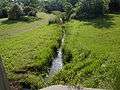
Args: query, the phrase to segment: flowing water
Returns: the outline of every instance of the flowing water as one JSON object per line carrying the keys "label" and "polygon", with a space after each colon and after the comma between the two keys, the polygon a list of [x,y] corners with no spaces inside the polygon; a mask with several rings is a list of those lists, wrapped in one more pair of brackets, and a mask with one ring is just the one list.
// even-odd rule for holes
{"label": "flowing water", "polygon": [[57,51],[57,55],[53,60],[52,65],[50,71],[50,76],[55,74],[56,73],[60,70],[62,69],[63,65],[63,58],[62,47],[64,43],[64,41],[65,33],[63,31],[63,36],[61,42],[60,47]]}
{"label": "flowing water", "polygon": [[[63,68],[63,54],[62,49],[64,42],[65,35],[65,31],[63,29],[63,33],[61,41],[60,46],[57,50],[57,56],[53,59],[52,64],[52,65],[49,72],[49,76],[45,78],[46,82],[47,85],[47,81],[49,77],[54,75],[55,74]],[[31,90],[29,89],[22,89],[25,90]]]}

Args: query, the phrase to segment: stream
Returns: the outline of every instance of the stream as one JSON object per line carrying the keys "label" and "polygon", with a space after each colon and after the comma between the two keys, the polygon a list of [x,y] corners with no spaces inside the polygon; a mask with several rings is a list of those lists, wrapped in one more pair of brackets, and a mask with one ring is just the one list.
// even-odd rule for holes
{"label": "stream", "polygon": [[[63,31],[62,32],[62,36],[59,48],[57,49],[57,53],[55,58],[53,58],[52,62],[50,70],[49,68],[49,73],[48,77],[45,78],[46,83],[48,82],[46,81],[50,78],[49,77],[53,76],[60,71],[63,67],[63,52],[62,51],[64,43],[65,35],[64,27],[62,25]],[[23,90],[32,90],[30,89],[24,88]]]}
{"label": "stream", "polygon": [[51,69],[50,67],[50,71],[49,75],[51,76],[55,74],[60,70],[62,69],[63,65],[63,55],[62,48],[64,43],[65,33],[63,30],[63,35],[61,41],[60,47],[57,49],[57,56],[53,59]]}
{"label": "stream", "polygon": [[[49,73],[49,75],[46,79],[47,82],[48,78],[59,72],[63,67],[63,55],[62,48],[64,44],[65,32],[64,30],[63,33],[61,41],[60,46],[57,50],[57,54],[55,58],[54,57],[52,63]],[[24,88],[23,90],[32,90],[30,89]]]}

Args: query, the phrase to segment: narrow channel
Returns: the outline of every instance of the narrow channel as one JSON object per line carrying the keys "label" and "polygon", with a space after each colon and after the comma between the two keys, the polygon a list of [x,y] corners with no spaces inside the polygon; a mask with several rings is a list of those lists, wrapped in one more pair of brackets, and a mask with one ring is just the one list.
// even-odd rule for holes
{"label": "narrow channel", "polygon": [[60,47],[57,49],[57,56],[53,59],[51,69],[50,67],[50,71],[49,75],[51,76],[55,74],[63,68],[63,55],[62,48],[64,43],[65,33],[64,28],[63,31]]}

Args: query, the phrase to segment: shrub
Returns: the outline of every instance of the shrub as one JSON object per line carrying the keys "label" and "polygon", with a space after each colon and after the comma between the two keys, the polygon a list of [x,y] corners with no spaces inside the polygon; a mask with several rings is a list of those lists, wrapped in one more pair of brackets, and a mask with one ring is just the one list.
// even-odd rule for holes
{"label": "shrub", "polygon": [[77,2],[76,9],[75,7],[76,18],[93,18],[101,16],[103,16],[108,9],[109,2],[108,1],[108,0],[107,1],[103,0],[80,0],[78,4]]}
{"label": "shrub", "polygon": [[16,20],[20,19],[23,14],[23,12],[22,7],[21,7],[17,4],[15,4],[10,10],[8,15],[8,19],[11,20]]}

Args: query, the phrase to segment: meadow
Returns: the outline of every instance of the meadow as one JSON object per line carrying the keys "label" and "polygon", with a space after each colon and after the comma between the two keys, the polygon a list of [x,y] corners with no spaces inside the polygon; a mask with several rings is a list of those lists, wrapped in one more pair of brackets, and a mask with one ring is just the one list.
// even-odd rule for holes
{"label": "meadow", "polygon": [[111,88],[114,90],[119,90],[120,86],[119,87],[120,81],[120,15],[118,14],[109,14],[108,16],[104,16],[104,17],[91,20],[72,20],[66,23],[65,26],[66,35],[65,39],[64,48],[63,53],[64,51],[64,68],[57,74],[49,80],[50,85],[56,84],[60,84],[67,85],[87,87],[98,88]]}
{"label": "meadow", "polygon": [[60,26],[55,24],[53,25],[48,25],[49,21],[49,19],[55,17],[52,15],[47,14],[43,13],[40,13],[39,15],[40,19],[38,20],[33,21],[29,22],[21,21],[4,21],[0,23],[0,54],[4,64],[8,78],[11,83],[16,83],[16,86],[19,82],[23,87],[31,87],[35,88],[38,87],[40,88],[45,86],[44,76],[45,77],[47,76],[52,59],[55,54],[55,52],[54,50],[59,47],[59,43],[58,43],[61,37],[61,30]]}
{"label": "meadow", "polygon": [[[10,86],[10,90],[20,90],[24,89],[31,90],[36,90],[47,87],[53,85],[59,85],[82,88],[98,88],[102,89],[115,90],[120,90],[120,0],[0,0],[0,61],[1,59],[0,68],[0,82],[0,89],[8,88]],[[3,69],[5,68],[6,76]]]}

